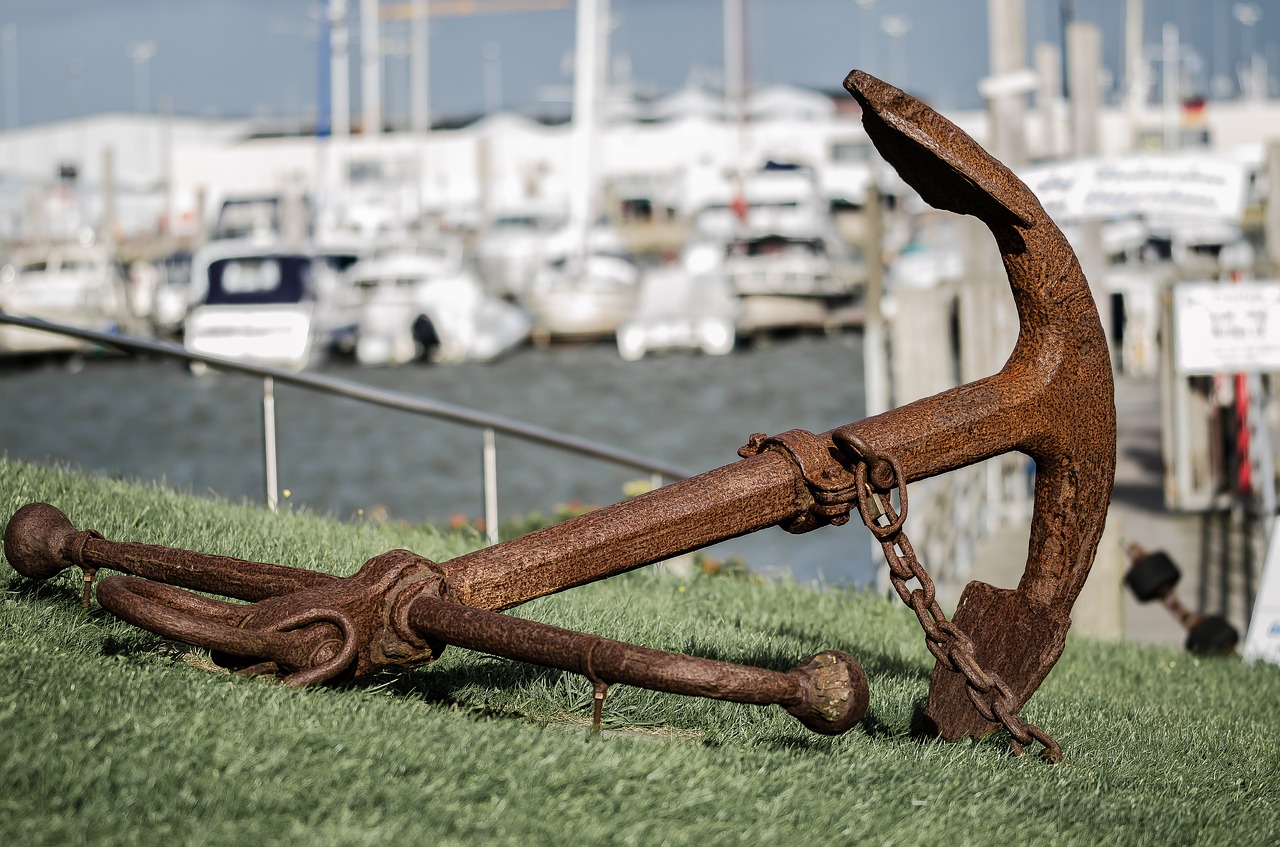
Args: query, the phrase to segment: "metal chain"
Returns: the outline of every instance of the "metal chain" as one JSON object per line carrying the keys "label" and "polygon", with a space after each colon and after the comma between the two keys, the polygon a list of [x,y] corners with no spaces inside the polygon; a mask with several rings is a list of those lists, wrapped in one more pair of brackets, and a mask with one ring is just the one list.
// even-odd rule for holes
{"label": "metal chain", "polygon": [[[986,720],[999,723],[1010,733],[1013,753],[1020,756],[1025,752],[1024,746],[1036,740],[1043,745],[1042,758],[1055,763],[1063,760],[1060,744],[1038,727],[1024,721],[1017,714],[1016,697],[999,675],[983,669],[976,657],[973,642],[959,627],[949,621],[937,601],[934,582],[919,561],[903,528],[907,512],[906,477],[896,457],[876,454],[859,436],[840,431],[836,435],[856,457],[856,500],[860,515],[881,546],[889,568],[891,583],[902,602],[914,611],[925,634],[927,648],[936,659],[965,677],[969,697],[979,714]],[[872,466],[886,463],[892,470],[892,486],[877,490],[870,482]],[[895,487],[898,491],[900,507],[895,512],[889,495]],[[920,586],[912,590],[907,584],[914,579]]]}

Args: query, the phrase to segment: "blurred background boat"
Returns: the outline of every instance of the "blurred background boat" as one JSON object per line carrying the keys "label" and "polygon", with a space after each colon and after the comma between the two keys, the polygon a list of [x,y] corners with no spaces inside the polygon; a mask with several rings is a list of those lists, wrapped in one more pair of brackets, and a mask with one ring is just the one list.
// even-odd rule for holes
{"label": "blurred background boat", "polygon": [[354,310],[342,296],[342,275],[359,258],[351,253],[319,250],[248,238],[213,241],[197,252],[192,261],[191,306],[184,323],[183,342],[187,350],[299,370],[323,357],[357,319]]}
{"label": "blurred background boat", "polygon": [[619,353],[624,360],[635,361],[654,351],[694,349],[709,355],[728,355],[735,347],[740,304],[723,270],[714,245],[708,250],[687,249],[681,261],[674,261],[647,270],[641,278],[635,305],[616,331],[616,342]]}
{"label": "blurred background boat", "polygon": [[[132,309],[126,281],[111,249],[100,244],[58,243],[48,245],[23,247],[14,253],[9,262],[0,267],[0,311],[100,331],[135,331],[142,328]],[[91,344],[62,336],[11,326],[0,325],[0,356],[82,352],[92,348]]]}
{"label": "blurred background boat", "polygon": [[461,241],[453,238],[363,259],[350,268],[345,277],[358,314],[355,331],[354,356],[363,365],[399,365],[423,358],[440,364],[490,360],[516,347],[527,338],[533,321],[523,309],[486,291],[476,273],[464,266]]}

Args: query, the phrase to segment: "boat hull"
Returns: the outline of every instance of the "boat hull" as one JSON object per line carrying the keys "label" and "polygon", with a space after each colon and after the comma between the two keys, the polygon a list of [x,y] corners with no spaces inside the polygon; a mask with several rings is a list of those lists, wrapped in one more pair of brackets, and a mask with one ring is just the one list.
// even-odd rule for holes
{"label": "boat hull", "polygon": [[[9,325],[0,325],[0,356],[19,356],[64,353],[81,353],[93,350],[95,346],[90,342],[58,334]],[[83,316],[72,313],[27,315],[54,323],[107,332],[113,331],[118,328],[114,322],[100,322],[86,321]]]}
{"label": "boat hull", "polygon": [[629,288],[592,291],[579,290],[547,290],[528,295],[527,305],[534,318],[533,337],[538,340],[595,338],[613,336],[625,318],[629,315],[635,300],[635,290]]}
{"label": "boat hull", "polygon": [[187,320],[184,335],[184,347],[193,352],[297,370],[301,370],[309,364],[316,346],[312,337],[312,315],[307,307],[291,308],[200,307],[192,311]]}
{"label": "boat hull", "polygon": [[828,328],[834,323],[842,322],[837,316],[842,313],[826,298],[792,296],[777,294],[760,294],[739,296],[740,310],[737,325],[738,333],[744,335],[775,330]]}

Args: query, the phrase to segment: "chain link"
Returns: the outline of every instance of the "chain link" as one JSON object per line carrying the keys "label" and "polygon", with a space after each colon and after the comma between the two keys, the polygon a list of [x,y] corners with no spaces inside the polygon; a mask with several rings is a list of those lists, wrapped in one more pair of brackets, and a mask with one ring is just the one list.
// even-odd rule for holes
{"label": "chain link", "polygon": [[[949,621],[937,601],[934,582],[919,561],[903,528],[907,513],[907,496],[905,475],[897,457],[878,455],[859,437],[847,431],[837,431],[836,439],[855,460],[857,507],[863,520],[882,548],[889,568],[891,583],[902,602],[914,611],[925,634],[927,648],[936,659],[965,677],[967,692],[976,710],[985,720],[1002,725],[1011,736],[1011,747],[1015,755],[1023,755],[1025,746],[1037,740],[1043,747],[1042,758],[1052,762],[1062,762],[1061,745],[1041,729],[1022,720],[1017,713],[1017,698],[1005,682],[996,674],[983,669],[977,659],[973,642],[959,627]],[[884,478],[884,464],[892,469],[892,485],[882,490],[871,484],[872,467]],[[896,487],[899,499],[898,511],[892,506],[891,493]],[[911,590],[907,584],[915,579],[920,587]]]}

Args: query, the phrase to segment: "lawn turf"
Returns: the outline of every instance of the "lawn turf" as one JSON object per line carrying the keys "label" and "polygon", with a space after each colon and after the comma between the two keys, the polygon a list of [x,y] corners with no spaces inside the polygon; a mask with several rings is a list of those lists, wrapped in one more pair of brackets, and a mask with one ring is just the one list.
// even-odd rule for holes
{"label": "lawn turf", "polygon": [[[583,678],[451,648],[434,666],[339,687],[300,690],[208,670],[207,656],[126,625],[95,606],[86,617],[79,604],[79,576],[71,571],[44,584],[30,583],[3,562],[0,573],[0,844],[513,844],[966,844],[1273,845],[1280,843],[1280,667],[1194,658],[1180,651],[1071,638],[1064,657],[1023,713],[1061,741],[1069,761],[1057,766],[1009,755],[1005,737],[951,744],[912,735],[913,718],[926,692],[932,661],[912,614],[898,603],[860,591],[730,576],[643,571],[527,604],[517,614],[664,649],[784,669],[823,647],[845,650],[864,663],[872,688],[868,718],[841,738],[814,736],[782,711],[613,687],[605,704],[606,734],[590,733],[591,687]],[[376,552],[403,546],[440,561],[484,543],[478,534],[391,523],[348,524],[303,511],[281,513],[0,458],[0,520],[30,500],[53,502],[80,528],[93,527],[112,539],[157,543],[347,574]]]}

